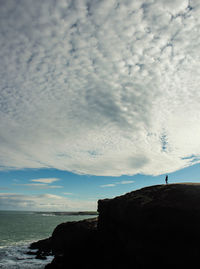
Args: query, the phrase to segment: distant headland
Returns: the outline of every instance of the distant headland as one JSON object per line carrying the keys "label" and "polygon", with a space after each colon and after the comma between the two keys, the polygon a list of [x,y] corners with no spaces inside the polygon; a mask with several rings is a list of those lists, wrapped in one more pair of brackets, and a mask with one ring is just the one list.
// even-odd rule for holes
{"label": "distant headland", "polygon": [[36,214],[49,214],[57,216],[72,215],[72,216],[77,215],[77,216],[82,215],[98,215],[98,212],[96,211],[75,211],[71,212],[73,211],[63,212],[65,211],[61,212],[51,212],[47,211],[49,212],[43,211],[45,212],[39,211],[37,212],[33,212]]}

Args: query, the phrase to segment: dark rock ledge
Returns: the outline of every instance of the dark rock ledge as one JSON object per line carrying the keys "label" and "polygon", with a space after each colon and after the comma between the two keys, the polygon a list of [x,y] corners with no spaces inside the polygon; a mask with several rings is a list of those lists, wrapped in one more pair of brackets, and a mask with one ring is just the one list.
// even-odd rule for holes
{"label": "dark rock ledge", "polygon": [[98,207],[99,217],[76,222],[69,222],[58,225],[50,238],[39,241],[30,245],[30,249],[37,249],[37,255],[43,257],[51,252],[54,256],[52,263],[47,265],[46,269],[82,268],[93,269],[103,268],[108,269],[121,268],[146,269],[150,267],[163,269],[168,268],[200,268],[200,184],[185,183],[181,184],[158,185],[144,188],[112,199],[98,200]]}

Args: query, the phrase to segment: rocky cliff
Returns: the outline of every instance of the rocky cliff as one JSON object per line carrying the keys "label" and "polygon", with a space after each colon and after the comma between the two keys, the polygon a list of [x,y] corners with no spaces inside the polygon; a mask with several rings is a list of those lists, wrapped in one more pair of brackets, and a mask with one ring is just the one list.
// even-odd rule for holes
{"label": "rocky cliff", "polygon": [[92,219],[76,222],[65,223],[57,226],[51,238],[43,242],[44,247],[42,247],[42,242],[33,246],[44,252],[49,241],[48,249],[52,250],[55,257],[52,263],[45,267],[49,269],[64,268],[97,268],[125,268],[145,269],[151,266],[154,268],[195,268],[199,266],[200,260],[200,232],[199,228],[200,224],[200,184],[189,184],[179,184],[159,185],[148,187],[111,199],[99,200],[98,205],[99,216],[98,219]]}

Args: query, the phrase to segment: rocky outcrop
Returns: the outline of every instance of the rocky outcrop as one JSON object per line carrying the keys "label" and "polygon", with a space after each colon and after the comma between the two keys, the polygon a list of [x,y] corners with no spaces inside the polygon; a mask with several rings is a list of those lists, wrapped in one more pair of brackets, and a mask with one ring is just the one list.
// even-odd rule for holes
{"label": "rocky outcrop", "polygon": [[46,259],[46,256],[51,255],[52,255],[52,239],[51,237],[46,239],[40,240],[31,244],[29,248],[32,250],[37,250],[36,252],[34,251],[30,251],[25,254],[34,255],[35,255],[37,259]]}
{"label": "rocky outcrop", "polygon": [[199,263],[200,253],[199,238],[200,240],[200,232],[199,228],[200,222],[200,184],[171,184],[169,185],[161,185],[144,188],[113,199],[101,200],[98,205],[99,216],[98,227],[99,231],[112,237],[117,239],[119,247],[123,249],[126,254],[126,260],[131,263],[133,256],[135,260],[136,268],[147,268],[147,266],[152,266],[158,268],[168,268],[173,265],[182,266],[186,265],[191,266]]}
{"label": "rocky outcrop", "polygon": [[69,222],[63,223],[57,226],[53,232],[52,237],[52,250],[54,255],[62,255],[63,253],[63,248],[67,254],[73,248],[74,250],[78,247],[82,248],[90,240],[95,237],[97,230],[97,218],[92,218],[86,220]]}
{"label": "rocky outcrop", "polygon": [[38,241],[33,243],[30,245],[30,249],[37,249],[42,251],[51,252],[52,248],[52,240],[51,240],[52,238],[51,237],[46,239],[40,240]]}
{"label": "rocky outcrop", "polygon": [[72,222],[64,223],[56,227],[49,242],[53,253],[55,257],[52,263],[45,267],[49,269],[79,268],[80,267],[89,269],[92,268],[125,268],[145,269],[151,266],[154,268],[196,268],[200,262],[200,233],[199,229],[200,221],[200,184],[170,184],[147,187],[112,199],[98,200],[98,207],[99,215],[98,219],[92,219],[76,222]]}

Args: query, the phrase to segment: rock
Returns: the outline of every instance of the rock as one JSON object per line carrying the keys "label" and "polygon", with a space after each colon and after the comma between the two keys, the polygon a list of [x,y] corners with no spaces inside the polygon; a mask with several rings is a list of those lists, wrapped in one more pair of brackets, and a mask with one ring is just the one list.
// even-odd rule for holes
{"label": "rock", "polygon": [[63,223],[57,226],[53,232],[51,240],[52,240],[52,250],[54,255],[59,255],[63,254],[63,249],[66,252],[70,251],[73,248],[77,248],[82,246],[82,247],[88,243],[88,240],[94,236],[97,230],[97,218],[92,218],[86,220],[69,222]]}
{"label": "rock", "polygon": [[31,244],[29,248],[32,249],[37,249],[44,250],[46,251],[51,250],[52,246],[51,243],[52,245],[51,239],[52,241],[51,237],[46,239],[40,240]]}
{"label": "rock", "polygon": [[38,259],[42,260],[46,260],[47,259],[45,255],[45,253],[38,252],[38,253],[35,258]]}
{"label": "rock", "polygon": [[51,249],[55,257],[51,263],[46,266],[46,269],[83,268],[91,269],[93,268],[98,269],[102,268],[107,269],[111,269],[122,268],[145,269],[151,266],[154,268],[196,268],[196,264],[199,264],[200,245],[199,247],[200,233],[199,229],[200,221],[200,184],[169,184],[167,185],[159,185],[148,187],[111,199],[98,200],[98,205],[99,217],[91,219],[75,222],[69,222],[58,225],[54,231],[51,238],[46,241],[37,242],[34,246],[39,246],[40,253],[45,250],[45,246]]}
{"label": "rock", "polygon": [[183,267],[187,264],[189,266],[199,263],[199,256],[200,250],[199,246],[200,232],[199,228],[200,222],[200,184],[170,184],[168,185],[160,185],[144,188],[113,199],[100,200],[98,203],[99,218],[98,225],[98,230],[108,237],[117,239],[116,244],[126,252],[126,260],[130,263],[135,258],[134,262],[140,268],[145,268],[149,266],[165,268],[176,264]]}
{"label": "rock", "polygon": [[[32,249],[37,249],[37,252],[34,254],[38,255],[35,257],[38,259],[45,259],[46,257],[47,256],[52,255],[52,239],[51,237],[46,239],[40,240],[31,244],[29,248]],[[28,252],[26,253],[32,256],[34,252],[30,252],[32,251]]]}
{"label": "rock", "polygon": [[89,219],[75,222],[69,222],[63,223],[57,226],[52,235],[52,251],[55,257],[51,264],[51,267],[49,265],[45,268],[60,268],[65,268],[66,264],[70,267],[73,266],[73,268],[78,268],[85,263],[89,269],[94,266],[94,261],[93,257],[97,255],[96,247],[97,241],[97,218]]}

